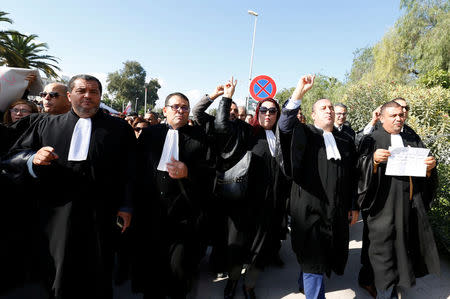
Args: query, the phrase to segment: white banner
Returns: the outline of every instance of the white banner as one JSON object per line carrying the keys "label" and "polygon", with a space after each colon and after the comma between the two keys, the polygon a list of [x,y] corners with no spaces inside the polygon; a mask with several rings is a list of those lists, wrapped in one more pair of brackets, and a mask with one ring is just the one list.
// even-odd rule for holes
{"label": "white banner", "polygon": [[43,90],[43,86],[41,78],[38,70],[34,69],[13,68],[1,66],[0,69],[0,111],[5,111],[11,102],[21,98],[25,91],[27,87],[29,82],[25,78],[30,74],[36,74],[36,79],[30,87],[29,95],[37,95]]}

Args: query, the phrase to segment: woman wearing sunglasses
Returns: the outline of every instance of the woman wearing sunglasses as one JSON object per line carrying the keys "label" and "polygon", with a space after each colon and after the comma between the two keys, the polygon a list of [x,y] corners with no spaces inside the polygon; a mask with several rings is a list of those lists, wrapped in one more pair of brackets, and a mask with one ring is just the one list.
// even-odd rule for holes
{"label": "woman wearing sunglasses", "polygon": [[146,121],[146,120],[141,117],[137,117],[133,122],[132,126],[135,133],[137,139],[139,137],[143,129],[149,126],[149,122]]}
{"label": "woman wearing sunglasses", "polygon": [[232,79],[224,88],[224,95],[219,105],[215,125],[217,139],[222,151],[219,155],[224,160],[219,160],[218,165],[219,171],[230,169],[238,161],[250,151],[252,156],[248,168],[247,192],[244,197],[233,201],[224,202],[224,210],[227,215],[227,238],[228,242],[227,251],[229,277],[224,292],[224,298],[234,298],[239,278],[244,264],[248,264],[244,280],[243,290],[245,298],[256,298],[255,287],[258,275],[268,263],[274,252],[274,244],[279,243],[282,221],[285,215],[284,210],[287,188],[282,186],[288,183],[280,170],[275,158],[277,150],[277,141],[275,135],[275,129],[280,113],[280,108],[277,102],[269,97],[259,102],[251,125],[239,120],[230,120],[229,113],[236,84]]}
{"label": "woman wearing sunglasses", "polygon": [[4,117],[3,123],[8,126],[20,119],[31,114],[31,113],[35,113],[39,112],[37,106],[33,103],[29,101],[22,99],[18,99],[10,104],[8,107],[7,111],[5,112]]}

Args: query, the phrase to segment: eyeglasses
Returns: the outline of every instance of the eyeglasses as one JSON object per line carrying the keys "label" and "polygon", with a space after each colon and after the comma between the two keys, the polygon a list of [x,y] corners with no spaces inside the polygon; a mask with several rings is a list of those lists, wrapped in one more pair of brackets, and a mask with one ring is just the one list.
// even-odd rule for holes
{"label": "eyeglasses", "polygon": [[404,111],[409,111],[410,109],[411,108],[407,105],[405,106],[400,106],[404,109],[406,110]]}
{"label": "eyeglasses", "polygon": [[346,111],[345,113],[335,113],[336,116],[346,116],[347,115]]}
{"label": "eyeglasses", "polygon": [[45,98],[48,94],[50,97],[51,98],[55,98],[59,97],[59,93],[57,92],[40,92],[39,95],[40,97]]}
{"label": "eyeglasses", "polygon": [[190,108],[189,106],[182,106],[178,105],[174,104],[176,105],[166,105],[166,107],[170,107],[173,111],[179,111],[181,108],[181,112],[187,112],[191,109]]}
{"label": "eyeglasses", "polygon": [[30,113],[33,112],[27,109],[21,109],[13,108],[8,110],[10,111],[10,112],[14,114],[16,114],[20,112],[22,114]]}
{"label": "eyeglasses", "polygon": [[260,107],[259,112],[263,114],[266,114],[268,111],[270,115],[273,115],[277,113],[277,109],[273,107],[269,108],[265,107]]}
{"label": "eyeglasses", "polygon": [[133,129],[135,130],[133,131],[139,132],[144,128],[137,127]]}

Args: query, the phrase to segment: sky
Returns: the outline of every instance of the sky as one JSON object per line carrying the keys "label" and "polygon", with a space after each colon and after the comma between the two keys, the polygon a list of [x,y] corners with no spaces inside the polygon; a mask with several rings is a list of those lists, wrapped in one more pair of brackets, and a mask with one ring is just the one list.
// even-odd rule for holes
{"label": "sky", "polygon": [[274,79],[278,90],[295,86],[299,78],[305,74],[318,73],[344,80],[352,65],[353,53],[356,49],[374,45],[394,24],[401,13],[398,0],[362,1],[358,0],[330,1],[305,1],[301,0],[277,1],[213,1],[118,1],[114,0],[106,1],[67,1],[3,0],[0,10],[8,12],[13,24],[0,23],[0,29],[14,29],[27,34],[38,34],[39,40],[48,44],[49,48],[47,54],[58,57],[62,75],[69,76],[82,73],[95,75],[105,84],[108,73],[121,69],[126,60],[138,61],[147,72],[147,78],[158,78],[161,85],[157,106],[161,107],[167,94],[177,91],[185,93],[193,105],[206,93],[211,93],[217,85],[226,83],[232,75],[238,82],[234,98],[238,104],[243,104],[248,93],[250,60],[255,17],[246,12],[252,10],[258,12],[252,76],[267,75]]}

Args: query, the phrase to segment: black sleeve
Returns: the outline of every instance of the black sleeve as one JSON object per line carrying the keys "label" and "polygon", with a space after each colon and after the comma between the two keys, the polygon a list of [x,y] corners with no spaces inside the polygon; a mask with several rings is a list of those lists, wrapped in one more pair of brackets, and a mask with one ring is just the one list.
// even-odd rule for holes
{"label": "black sleeve", "polygon": [[374,140],[371,135],[366,135],[362,140],[359,147],[358,152],[358,157],[356,166],[357,170],[358,184],[358,197],[357,201],[358,207],[362,210],[368,210],[372,206],[374,198],[373,197],[373,190],[378,188],[378,180],[380,168],[376,174],[373,173],[374,167],[373,162],[374,144]]}
{"label": "black sleeve", "polygon": [[230,108],[232,103],[232,99],[224,97],[222,97],[221,101],[220,101],[218,109],[216,118],[215,119],[215,129],[216,133],[226,135],[232,134],[233,132],[233,125],[231,121],[229,119]]}
{"label": "black sleeve", "polygon": [[288,178],[292,178],[292,162],[291,155],[292,135],[295,126],[299,122],[297,118],[298,109],[289,110],[289,109],[283,108],[281,112],[280,118],[278,122],[278,127],[277,131],[279,139],[281,149],[281,153],[282,157],[277,159],[280,161],[284,161],[280,165],[283,172]]}
{"label": "black sleeve", "polygon": [[136,178],[136,150],[137,152],[136,139],[135,134],[130,126],[126,125],[124,137],[124,153],[120,156],[124,159],[123,161],[124,165],[122,174],[125,181],[124,193],[123,198],[121,205],[121,209],[125,208],[128,211],[133,210],[134,206],[133,202]]}
{"label": "black sleeve", "polygon": [[192,111],[194,121],[201,126],[205,126],[208,122],[214,121],[214,116],[210,115],[204,111],[212,104],[212,102],[209,98],[208,95],[204,95],[200,101],[195,105]]}

